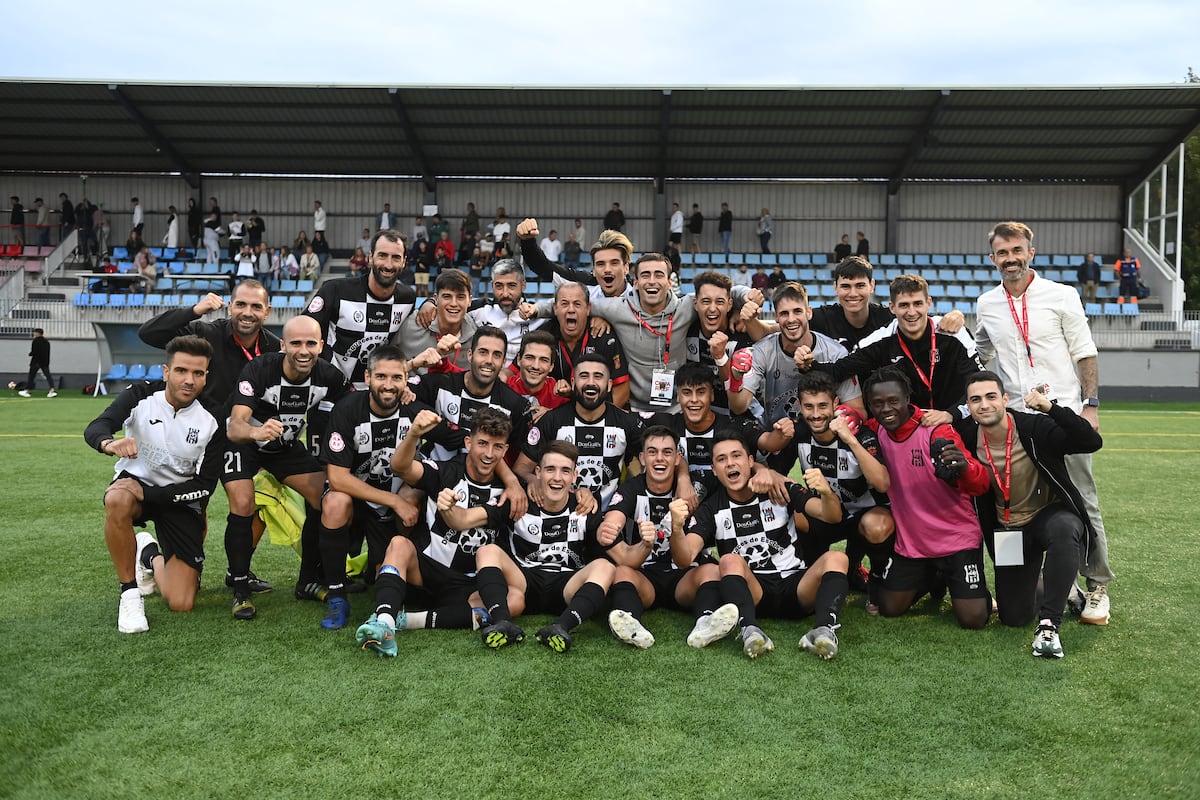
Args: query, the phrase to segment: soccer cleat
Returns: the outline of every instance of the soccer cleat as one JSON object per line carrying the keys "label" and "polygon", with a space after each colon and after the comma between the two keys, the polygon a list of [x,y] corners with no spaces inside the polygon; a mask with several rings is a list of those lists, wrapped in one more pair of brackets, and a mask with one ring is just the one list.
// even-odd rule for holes
{"label": "soccer cleat", "polygon": [[148,624],[144,610],[144,601],[139,589],[133,588],[121,592],[119,605],[118,630],[122,633],[138,633],[148,631]]}
{"label": "soccer cleat", "polygon": [[294,590],[294,595],[297,600],[308,600],[321,602],[325,601],[327,594],[327,590],[320,583],[314,582],[297,583]]}
{"label": "soccer cleat", "polygon": [[838,653],[838,640],[834,628],[827,626],[819,626],[806,633],[799,642],[799,647],[805,651],[813,653],[823,660],[832,659]]}
{"label": "soccer cleat", "polygon": [[235,594],[232,606],[232,614],[233,618],[241,620],[252,620],[256,618],[257,612],[249,594]]}
{"label": "soccer cleat", "polygon": [[1106,585],[1097,585],[1094,590],[1086,594],[1087,602],[1080,616],[1081,622],[1096,625],[1107,625],[1110,617],[1110,604]]}
{"label": "soccer cleat", "polygon": [[510,644],[515,644],[523,641],[525,635],[522,628],[510,620],[502,620],[494,624],[489,625],[481,629],[482,642],[491,649],[498,649]]}
{"label": "soccer cleat", "polygon": [[563,626],[557,623],[553,623],[540,629],[536,635],[539,642],[558,653],[565,653],[570,649],[572,641],[570,634]]}
{"label": "soccer cleat", "polygon": [[52,389],[50,389],[46,395],[48,398],[52,398],[57,397],[58,394],[56,390]]}
{"label": "soccer cleat", "polygon": [[486,609],[479,607],[472,607],[473,630],[479,630],[491,625],[491,618]]}
{"label": "soccer cleat", "polygon": [[628,611],[617,609],[609,613],[608,622],[611,631],[620,641],[640,649],[647,649],[654,644],[654,636],[642,625],[643,624]]}
{"label": "soccer cleat", "polygon": [[20,390],[18,393],[19,396],[27,398],[31,397],[31,393],[27,390]]}
{"label": "soccer cleat", "polygon": [[347,599],[342,597],[330,597],[327,602],[327,614],[320,624],[323,629],[328,630],[339,630],[347,625],[350,611],[350,605]]}
{"label": "soccer cleat", "polygon": [[721,606],[711,613],[701,615],[696,621],[694,626],[687,638],[687,645],[696,648],[702,648],[728,635],[736,625],[739,617],[737,606],[731,602]]}
{"label": "soccer cleat", "polygon": [[749,658],[754,659],[763,653],[772,651],[774,647],[773,643],[758,626],[744,626],[741,635],[743,642],[743,650]]}
{"label": "soccer cleat", "polygon": [[135,558],[135,574],[138,591],[143,596],[152,595],[156,589],[156,583],[153,570],[146,568],[142,562],[143,551],[149,545],[155,542],[149,533],[145,531],[137,532],[135,539],[137,546]]}
{"label": "soccer cleat", "polygon": [[1066,609],[1071,613],[1075,615],[1081,615],[1087,603],[1087,596],[1077,584],[1073,582],[1067,600]]}
{"label": "soccer cleat", "polygon": [[[273,585],[266,581],[261,579],[251,571],[247,573],[249,580],[248,587],[251,593],[256,594],[267,593],[273,591]],[[229,588],[234,588],[234,582],[231,573],[227,570],[225,578],[225,585]]]}
{"label": "soccer cleat", "polygon": [[1057,658],[1064,658],[1064,652],[1061,645],[1057,628],[1048,620],[1044,619],[1039,623],[1032,646],[1032,654],[1036,657]]}
{"label": "soccer cleat", "polygon": [[397,646],[395,638],[395,629],[378,619],[377,614],[372,614],[367,621],[358,627],[355,636],[363,651],[372,650],[382,656],[387,657],[395,657],[397,653]]}

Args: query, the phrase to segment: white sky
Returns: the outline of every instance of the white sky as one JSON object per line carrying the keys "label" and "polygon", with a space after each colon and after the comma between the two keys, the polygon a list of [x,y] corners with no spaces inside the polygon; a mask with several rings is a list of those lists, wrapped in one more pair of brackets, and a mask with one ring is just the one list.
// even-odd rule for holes
{"label": "white sky", "polygon": [[983,3],[970,0],[847,0],[843,2],[624,0],[573,3],[532,0],[507,4],[462,1],[264,0],[223,3],[126,0],[105,5],[92,0],[17,0],[5,15],[4,47],[0,48],[0,77],[133,81],[405,85],[792,86],[1134,85],[1182,83],[1189,66],[1200,70],[1194,35],[1200,28],[1200,4],[1191,0],[1113,0]]}

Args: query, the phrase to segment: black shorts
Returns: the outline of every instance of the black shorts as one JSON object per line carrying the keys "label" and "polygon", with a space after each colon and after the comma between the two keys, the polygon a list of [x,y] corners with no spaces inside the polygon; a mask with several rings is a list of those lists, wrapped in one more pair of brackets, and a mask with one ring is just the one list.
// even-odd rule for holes
{"label": "black shorts", "polygon": [[389,508],[376,509],[364,501],[356,499],[353,502],[353,517],[350,527],[350,539],[352,551],[365,540],[367,544],[368,554],[368,564],[363,576],[371,583],[374,579],[374,570],[381,563],[387,548],[394,536],[399,535],[396,527],[394,512]]}
{"label": "black shorts", "polygon": [[915,559],[893,554],[885,567],[883,577],[883,588],[888,591],[902,592],[907,591],[921,591],[927,588],[931,580],[940,573],[946,582],[950,596],[955,599],[973,599],[989,597],[984,570],[984,560],[982,546],[957,552],[944,557]]}
{"label": "black shorts", "polygon": [[643,568],[639,570],[650,583],[655,593],[654,608],[667,608],[684,611],[691,611],[690,607],[685,608],[676,601],[675,594],[678,586],[683,578],[693,567],[686,569],[674,569],[668,570]]}
{"label": "black shorts", "polygon": [[226,483],[238,480],[252,480],[257,472],[261,469],[265,470],[281,481],[291,475],[314,473],[323,473],[324,469],[314,456],[299,442],[294,441],[282,450],[263,450],[254,444],[235,444],[229,441],[223,454],[221,482]]}
{"label": "black shorts", "polygon": [[[135,526],[144,527],[147,522],[154,522],[155,534],[165,561],[177,556],[196,571],[202,571],[205,558],[203,546],[206,521],[203,504],[199,501],[187,504],[143,502],[139,517],[133,521]],[[117,478],[131,478],[146,486],[137,477],[123,471]]]}
{"label": "black shorts", "polygon": [[774,573],[768,574],[755,573],[755,576],[763,590],[763,595],[756,608],[761,616],[790,619],[799,619],[813,613],[801,604],[797,596],[797,590],[799,583],[806,573],[804,569],[786,577],[781,577]]}
{"label": "black shorts", "polygon": [[418,551],[417,562],[422,580],[422,587],[410,586],[410,591],[416,595],[416,604],[430,608],[440,605],[447,605],[461,600],[465,602],[476,589],[476,580],[474,575],[469,576],[447,567]]}
{"label": "black shorts", "polygon": [[672,232],[669,237],[671,242],[675,244],[681,243],[682,239],[682,232]]}
{"label": "black shorts", "polygon": [[576,572],[520,567],[528,585],[525,593],[526,613],[536,613],[559,614],[565,609],[566,603],[563,594],[569,581],[573,578]]}

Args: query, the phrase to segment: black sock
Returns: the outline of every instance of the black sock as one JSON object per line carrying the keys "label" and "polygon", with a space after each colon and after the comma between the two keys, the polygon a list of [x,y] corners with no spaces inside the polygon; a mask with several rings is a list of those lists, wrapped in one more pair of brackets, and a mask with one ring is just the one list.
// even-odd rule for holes
{"label": "black sock", "polygon": [[153,571],[152,561],[154,557],[161,555],[161,552],[158,543],[152,540],[142,551],[141,556],[141,564],[146,570]]}
{"label": "black sock", "polygon": [[490,566],[479,569],[477,573],[477,588],[484,608],[490,616],[493,622],[497,622],[512,619],[507,601],[508,587],[502,571],[499,567]]}
{"label": "black sock", "polygon": [[852,570],[861,565],[867,549],[865,540],[859,534],[852,534],[847,538],[845,552],[849,560],[849,569]]}
{"label": "black sock", "polygon": [[739,625],[743,627],[750,626],[758,626],[754,601],[746,579],[740,575],[731,574],[721,577],[721,591],[724,599],[735,604],[739,611]]}
{"label": "black sock", "polygon": [[329,528],[318,521],[319,545],[324,582],[328,588],[330,597],[346,597],[346,560],[348,548],[349,527]]}
{"label": "black sock", "polygon": [[132,581],[124,584],[124,582],[120,583],[120,589],[122,593],[131,589],[136,589],[137,587],[136,581]]}
{"label": "black sock", "polygon": [[566,609],[555,622],[570,631],[592,617],[603,604],[606,592],[600,585],[589,581],[584,584],[576,593],[569,603]]}
{"label": "black sock", "polygon": [[882,576],[888,562],[894,552],[895,534],[891,534],[884,542],[876,544],[864,542],[864,550],[870,561],[870,575]]}
{"label": "black sock", "polygon": [[623,610],[628,612],[635,618],[640,620],[644,611],[644,605],[634,583],[627,581],[623,581],[613,584],[609,591],[609,598],[611,606],[614,610]]}
{"label": "black sock", "polygon": [[692,605],[693,614],[697,619],[704,614],[713,612],[722,604],[721,585],[719,581],[706,581],[697,588],[696,595]]}
{"label": "black sock", "polygon": [[816,627],[825,626],[832,627],[838,624],[838,620],[840,613],[844,607],[848,590],[848,580],[845,574],[838,572],[827,572],[823,574],[816,594],[814,615]]}
{"label": "black sock", "polygon": [[225,548],[231,576],[235,593],[248,593],[248,576],[253,546],[252,517],[230,513],[227,517],[227,526],[225,534]]}
{"label": "black sock", "polygon": [[306,517],[301,534],[301,562],[299,572],[298,583],[323,583],[320,549],[320,511],[305,503]]}
{"label": "black sock", "polygon": [[407,586],[406,582],[394,568],[386,568],[390,571],[381,572],[376,581],[375,590],[377,603],[376,614],[390,614],[394,619],[403,607]]}
{"label": "black sock", "polygon": [[425,627],[429,629],[470,629],[473,625],[473,616],[471,608],[465,600],[454,604],[432,609],[428,612]]}

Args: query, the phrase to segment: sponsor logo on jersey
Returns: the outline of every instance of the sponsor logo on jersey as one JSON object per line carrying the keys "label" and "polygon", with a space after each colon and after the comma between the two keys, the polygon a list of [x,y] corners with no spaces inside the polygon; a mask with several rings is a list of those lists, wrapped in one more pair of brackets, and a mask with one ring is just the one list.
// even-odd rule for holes
{"label": "sponsor logo on jersey", "polygon": [[186,437],[186,442],[189,444],[197,444],[198,442],[199,429],[193,428],[189,428]]}
{"label": "sponsor logo on jersey", "polygon": [[345,442],[340,433],[335,432],[330,435],[328,442],[330,450],[339,453],[345,449]]}
{"label": "sponsor logo on jersey", "polygon": [[164,422],[160,419],[151,419],[148,421],[150,425],[161,424]]}
{"label": "sponsor logo on jersey", "polygon": [[360,429],[356,431],[355,437],[356,444],[360,447],[366,447],[370,442],[370,435],[366,429]]}
{"label": "sponsor logo on jersey", "polygon": [[364,321],[365,317],[364,313],[360,310],[355,310],[352,316],[355,323],[361,323]]}

